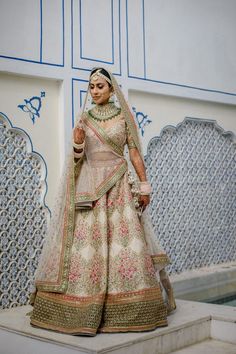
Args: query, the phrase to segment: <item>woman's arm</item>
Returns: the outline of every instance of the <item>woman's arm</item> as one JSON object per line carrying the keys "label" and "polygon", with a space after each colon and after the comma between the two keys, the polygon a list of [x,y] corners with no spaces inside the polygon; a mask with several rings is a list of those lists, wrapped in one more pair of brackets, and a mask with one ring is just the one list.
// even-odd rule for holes
{"label": "woman's arm", "polygon": [[137,148],[134,147],[129,149],[129,153],[130,159],[133,165],[138,176],[140,181],[142,182],[147,180],[146,174],[146,170],[143,161]]}
{"label": "woman's arm", "polygon": [[79,121],[79,124],[74,128],[73,133],[73,137],[74,141],[73,145],[74,153],[74,157],[76,161],[82,157],[84,152],[84,151],[85,133],[82,127],[82,123],[81,125]]}
{"label": "woman's arm", "polygon": [[[133,148],[129,148],[129,154],[131,162],[139,178],[140,182],[146,182],[147,180],[146,174],[146,170],[144,165],[143,160],[137,148],[135,147],[131,147]],[[139,201],[140,205],[143,209],[143,211],[150,202],[150,196],[148,195],[141,195]]]}
{"label": "woman's arm", "polygon": [[75,127],[73,132],[74,142],[77,144],[82,144],[84,141],[85,137],[85,133],[83,129],[79,127]]}

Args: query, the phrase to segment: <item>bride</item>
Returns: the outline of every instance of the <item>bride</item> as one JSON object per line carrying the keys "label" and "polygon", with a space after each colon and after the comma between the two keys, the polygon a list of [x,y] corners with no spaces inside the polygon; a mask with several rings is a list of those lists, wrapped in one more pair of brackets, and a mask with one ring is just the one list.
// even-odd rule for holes
{"label": "bride", "polygon": [[[146,208],[150,201],[151,187],[148,183],[136,126],[124,97],[113,75],[103,68],[95,68],[90,74],[88,90],[82,114],[74,130],[73,150],[67,162],[44,247],[36,276],[36,291],[32,302],[34,307],[31,317],[31,325],[72,334],[94,335],[98,332],[119,332],[152,330],[159,326],[167,326],[167,313],[175,308],[173,291],[164,268],[169,262],[167,255],[161,250],[152,229]],[[158,278],[167,293],[167,303],[164,302]],[[88,109],[90,95],[93,101],[92,108]],[[134,179],[130,174],[129,166],[133,166]],[[125,159],[124,151],[127,146],[129,153]],[[111,99],[112,95],[116,99],[117,105]]]}

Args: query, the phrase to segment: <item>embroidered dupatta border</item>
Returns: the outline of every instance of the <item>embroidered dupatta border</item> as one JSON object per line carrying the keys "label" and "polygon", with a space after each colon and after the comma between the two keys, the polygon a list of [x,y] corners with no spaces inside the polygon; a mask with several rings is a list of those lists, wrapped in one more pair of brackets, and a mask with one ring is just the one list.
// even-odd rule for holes
{"label": "embroidered dupatta border", "polygon": [[[125,159],[118,165],[117,165],[110,175],[97,187],[94,194],[84,193],[80,193],[79,196],[75,196],[75,203],[83,202],[88,201],[93,201],[97,200],[103,196],[123,175],[127,170],[127,162]],[[123,149],[116,144],[106,133],[104,129],[101,128],[88,113],[86,117],[83,122],[94,132],[99,139],[103,143],[107,144],[113,151],[121,157],[123,157]]]}
{"label": "embroidered dupatta border", "polygon": [[167,254],[154,254],[156,255],[151,255],[152,260],[154,265],[159,266],[163,265],[163,268],[169,264],[171,263],[170,259]]}
{"label": "embroidered dupatta border", "polygon": [[57,281],[36,281],[36,288],[41,291],[58,292],[62,293],[66,291],[68,286],[68,279],[70,262],[69,261],[73,239],[74,225],[74,214],[75,210],[74,201],[75,197],[74,174],[74,165],[73,160],[71,163],[69,177],[68,175],[67,183],[66,200],[64,212],[64,222],[62,242],[62,247],[60,257],[60,261],[59,272],[58,276]]}
{"label": "embroidered dupatta border", "polygon": [[80,193],[80,195],[75,197],[75,203],[87,201],[93,201],[97,200],[103,196],[123,175],[126,172],[127,168],[127,163],[128,162],[124,161],[116,167],[114,171],[102,182],[96,190],[95,194],[94,195],[90,194]]}
{"label": "embroidered dupatta border", "polygon": [[119,146],[107,135],[105,130],[96,123],[92,116],[88,113],[84,121],[86,125],[90,127],[93,131],[99,138],[102,142],[107,144],[109,146],[121,157],[123,156],[123,148],[122,148]]}

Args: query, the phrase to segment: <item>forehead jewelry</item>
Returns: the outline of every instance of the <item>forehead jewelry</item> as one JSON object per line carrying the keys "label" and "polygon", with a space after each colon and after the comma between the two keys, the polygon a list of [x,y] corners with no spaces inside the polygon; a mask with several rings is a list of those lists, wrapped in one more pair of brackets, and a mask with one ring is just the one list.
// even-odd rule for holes
{"label": "forehead jewelry", "polygon": [[111,80],[103,74],[101,73],[101,69],[98,69],[93,75],[92,73],[92,77],[91,75],[90,81],[97,81],[99,77],[101,77],[107,81],[109,83],[111,84],[109,85],[112,85]]}

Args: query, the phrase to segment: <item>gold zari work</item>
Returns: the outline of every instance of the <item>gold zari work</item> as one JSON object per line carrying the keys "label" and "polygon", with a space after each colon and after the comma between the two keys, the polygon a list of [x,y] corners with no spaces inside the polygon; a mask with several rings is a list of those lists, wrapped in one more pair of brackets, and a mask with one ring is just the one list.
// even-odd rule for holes
{"label": "gold zari work", "polygon": [[159,326],[163,326],[167,325],[166,316],[166,308],[163,303],[162,297],[159,288],[155,289],[146,289],[141,292],[126,294],[111,295],[104,301],[104,296],[85,299],[65,297],[59,294],[50,294],[38,293],[34,307],[34,311],[31,319],[31,323],[44,328],[51,329],[73,334],[80,333],[94,334],[98,331],[103,332],[113,332],[140,331],[153,329]]}
{"label": "gold zari work", "polygon": [[170,260],[168,256],[165,254],[160,254],[156,255],[152,255],[152,259],[153,263],[158,265],[159,264],[163,264],[163,267],[167,265],[168,264],[170,264]]}

